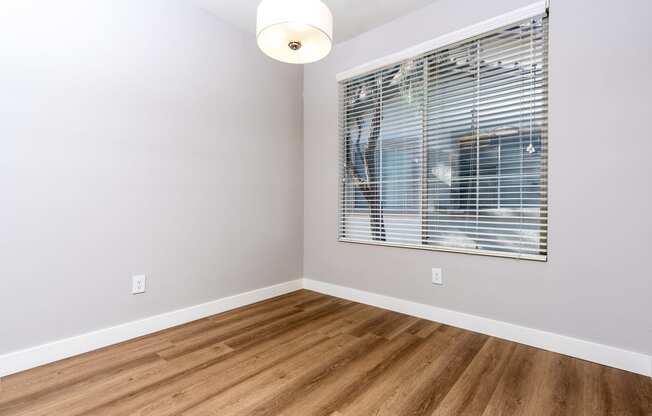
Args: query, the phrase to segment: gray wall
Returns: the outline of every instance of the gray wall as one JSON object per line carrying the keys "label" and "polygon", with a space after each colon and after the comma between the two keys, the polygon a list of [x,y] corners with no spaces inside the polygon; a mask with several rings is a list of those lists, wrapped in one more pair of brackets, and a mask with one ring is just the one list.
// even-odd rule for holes
{"label": "gray wall", "polygon": [[[652,252],[652,185],[650,118],[651,74],[652,2],[644,0],[622,2],[578,0],[553,0],[550,23],[550,251],[547,263],[344,243],[337,242],[338,142],[336,73],[533,2],[529,0],[439,0],[424,9],[338,45],[326,60],[306,67],[304,74],[304,276],[316,279],[581,338],[648,354],[652,353],[652,280],[649,266]],[[430,267],[443,267],[445,286],[436,288],[430,284]]]}
{"label": "gray wall", "polygon": [[[300,277],[302,273],[302,68],[273,62],[257,50],[253,35],[246,35],[182,0],[94,0],[26,1],[3,1],[0,27],[0,354]],[[145,295],[131,296],[131,274],[147,273],[149,289]]]}

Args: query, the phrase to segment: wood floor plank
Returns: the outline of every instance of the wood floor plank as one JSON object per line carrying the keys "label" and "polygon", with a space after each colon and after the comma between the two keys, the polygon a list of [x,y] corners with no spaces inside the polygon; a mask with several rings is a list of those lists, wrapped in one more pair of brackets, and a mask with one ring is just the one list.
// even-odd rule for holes
{"label": "wood floor plank", "polygon": [[[172,375],[188,371],[210,362],[218,357],[231,351],[228,346],[211,346],[177,358],[171,361],[166,360],[159,357],[136,366],[131,366],[109,376],[95,377],[43,396],[29,402],[23,403],[19,406],[8,409],[8,414],[20,416],[71,415],[77,415],[84,412],[100,403],[108,402],[142,386],[151,383],[155,380],[168,378]],[[3,410],[0,410],[0,415],[4,415]],[[94,400],[88,400],[89,396]]]}
{"label": "wood floor plank", "polygon": [[326,340],[325,335],[312,331],[301,335],[293,334],[285,339],[276,339],[272,342],[263,342],[249,349],[232,355],[227,359],[223,361],[182,378],[171,379],[157,385],[151,385],[132,396],[119,399],[99,408],[94,409],[87,415],[100,416],[123,415],[159,416],[176,415],[264,371]]}
{"label": "wood floor plank", "polygon": [[485,410],[482,416],[514,416],[519,415],[528,416],[528,407],[530,403],[540,392],[546,369],[551,356],[544,351],[524,345],[518,345]]}
{"label": "wood floor plank", "polygon": [[[333,375],[338,374],[340,369],[346,368],[351,362],[373,350],[376,346],[381,345],[384,341],[373,335],[368,335],[356,339],[343,348],[330,350],[316,362],[296,369],[296,376],[284,386],[278,386],[273,392],[271,397],[261,397],[257,400],[252,400],[250,405],[233,414],[244,414],[260,416],[274,416],[282,413],[287,415],[286,407],[301,397],[311,396],[323,381]],[[337,336],[349,337],[349,335],[343,334]]]}
{"label": "wood floor plank", "polygon": [[170,416],[174,415],[267,416],[350,416],[380,415],[469,416],[652,416],[652,379],[642,376],[499,339],[309,291],[303,290],[271,299],[0,379],[0,416]]}
{"label": "wood floor plank", "polygon": [[362,340],[348,335],[343,334],[327,340],[306,351],[291,358],[286,361],[251,378],[245,383],[240,383],[225,391],[203,402],[199,405],[184,411],[181,415],[192,416],[235,416],[245,414],[251,414],[245,410],[250,408],[264,400],[271,400],[304,372],[310,372],[319,367],[324,362],[328,363],[342,353],[347,352],[349,348]]}
{"label": "wood floor plank", "polygon": [[319,326],[322,322],[329,322],[345,315],[355,309],[356,305],[354,303],[346,301],[336,301],[313,310],[303,312],[294,316],[282,319],[272,323],[239,335],[227,340],[228,345],[236,349],[242,349],[258,342],[262,339],[271,339],[288,330],[305,325]]}
{"label": "wood floor plank", "polygon": [[363,305],[355,305],[349,313],[341,319],[334,320],[328,323],[321,325],[320,326],[319,330],[326,335],[333,336],[342,333],[351,333],[355,328],[366,322],[374,319],[385,312],[381,309]]}
{"label": "wood floor plank", "polygon": [[420,319],[403,314],[393,313],[392,317],[369,331],[371,333],[388,339],[392,339],[405,331],[418,321]]}
{"label": "wood floor plank", "polygon": [[303,310],[293,306],[281,308],[272,312],[251,316],[246,319],[226,323],[204,331],[194,336],[183,339],[174,339],[175,347],[166,353],[171,356],[179,356],[215,343],[227,342],[241,347],[245,346],[245,339],[249,340],[249,343],[259,341],[265,331],[270,332],[274,335],[279,333],[279,327],[283,330],[293,325],[297,326],[304,322],[308,322],[316,316],[326,316],[331,312],[343,306],[353,306],[350,302],[338,300],[331,300],[315,309]]}
{"label": "wood floor plank", "polygon": [[379,416],[402,415],[412,415],[417,416],[430,415],[443,399],[486,342],[488,337],[474,333],[465,333],[460,337],[456,338],[452,343],[437,356],[427,360],[423,360],[426,364],[403,383],[389,396],[385,398],[375,414]]}
{"label": "wood floor plank", "polygon": [[383,342],[376,345],[364,355],[356,358],[349,365],[341,367],[327,376],[310,382],[305,387],[302,393],[298,395],[293,401],[286,403],[284,407],[279,409],[279,413],[288,416],[301,416],[305,415],[318,416],[327,416],[334,413],[341,414],[335,411],[354,398],[369,385],[385,374],[385,369],[397,360],[409,354],[422,341],[414,336],[405,334],[397,337],[389,342]]}
{"label": "wood floor plank", "polygon": [[626,416],[652,416],[652,383],[644,377],[592,363],[584,362],[584,415],[599,416],[613,415]]}
{"label": "wood floor plank", "polygon": [[175,337],[172,339],[174,346],[165,350],[164,354],[170,358],[180,356],[211,345],[220,343],[251,330],[256,330],[267,324],[275,323],[284,318],[308,313],[293,307],[286,307],[255,316],[248,317],[244,319],[216,325],[210,328],[206,328],[202,331],[191,336],[183,337]]}
{"label": "wood floor plank", "polygon": [[494,391],[514,351],[516,345],[511,342],[494,338],[490,338],[486,343],[439,405],[434,409],[433,416],[480,416],[484,411],[490,398]]}
{"label": "wood floor plank", "polygon": [[268,312],[281,310],[288,311],[293,311],[296,306],[307,299],[323,299],[320,295],[314,292],[306,291],[297,291],[275,298],[270,299],[216,315],[191,322],[144,337],[142,341],[157,340],[176,341],[189,339],[194,336],[204,334],[205,332],[219,327],[224,331],[226,326],[252,318],[257,319],[265,319]]}
{"label": "wood floor plank", "polygon": [[115,349],[107,349],[63,361],[8,377],[2,380],[3,390],[0,396],[0,409],[10,406],[10,402],[23,401],[29,401],[35,398],[94,377],[108,375],[123,368],[136,365],[145,358],[156,359],[153,355],[174,345],[164,340],[157,343],[148,341],[124,345],[119,350]]}
{"label": "wood floor plank", "polygon": [[281,309],[292,308],[304,308],[300,305],[308,305],[325,303],[334,300],[334,298],[322,295],[315,292],[305,291],[300,291],[287,294],[277,298],[274,298],[259,302],[252,305],[245,306],[206,318],[212,322],[223,324],[234,320],[245,319],[253,316],[253,317],[273,311]]}
{"label": "wood floor plank", "polygon": [[361,322],[357,325],[352,328],[347,332],[350,334],[359,337],[363,336],[368,333],[379,330],[383,325],[392,320],[397,318],[395,313],[391,311],[387,310],[383,310],[379,313],[375,314],[372,319],[365,320]]}
{"label": "wood floor plank", "polygon": [[583,379],[578,367],[579,361],[566,356],[555,354],[557,355],[549,355],[548,365],[545,372],[539,391],[529,402],[527,408],[528,415],[536,416],[574,416],[582,413],[583,391]]}
{"label": "wood floor plank", "polygon": [[33,396],[26,400],[8,402],[0,408],[0,415],[31,416],[59,414],[64,415],[73,413],[65,409],[74,402],[89,398],[97,399],[98,385],[100,390],[128,382],[131,379],[145,377],[166,367],[167,363],[157,355],[153,354],[126,368],[122,368],[117,371],[98,377],[93,377],[82,382],[37,396]]}
{"label": "wood floor plank", "polygon": [[383,378],[377,378],[348,403],[344,403],[338,410],[342,415],[349,416],[378,415],[378,410],[384,403],[386,399],[399,389],[417,374],[427,368],[454,340],[463,336],[464,331],[448,326],[443,326],[421,342],[418,347],[386,369]]}
{"label": "wood floor plank", "polygon": [[419,319],[405,331],[408,333],[413,334],[417,336],[422,338],[426,338],[441,326],[441,324],[423,319]]}
{"label": "wood floor plank", "polygon": [[294,305],[297,308],[305,310],[313,309],[323,305],[323,304],[334,301],[339,299],[329,296],[321,295],[314,292],[309,292],[316,296],[314,296],[299,302]]}
{"label": "wood floor plank", "polygon": [[[332,309],[328,314],[320,313],[312,315],[313,321],[304,321],[297,325],[295,321],[287,325],[286,330],[274,337],[257,337],[256,341],[238,349],[236,354],[222,362],[217,363],[196,373],[159,381],[140,391],[136,391],[135,395],[112,402],[93,410],[92,415],[101,414],[111,415],[120,414],[149,414],[153,415],[172,414],[191,406],[232,385],[253,369],[254,373],[294,354],[310,347],[314,339],[322,340],[326,337],[317,330],[320,324],[339,319],[351,309]],[[252,357],[251,362],[240,363]],[[234,373],[229,366],[236,366]],[[353,305],[362,308],[366,305]],[[161,400],[168,404],[160,404]],[[167,413],[167,409],[171,409],[171,413]],[[225,379],[228,383],[222,383]]]}

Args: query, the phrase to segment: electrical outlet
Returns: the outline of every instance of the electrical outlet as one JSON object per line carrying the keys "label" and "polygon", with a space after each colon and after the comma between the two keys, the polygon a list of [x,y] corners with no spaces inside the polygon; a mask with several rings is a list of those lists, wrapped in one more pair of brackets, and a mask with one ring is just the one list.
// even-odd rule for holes
{"label": "electrical outlet", "polygon": [[140,294],[145,292],[146,290],[146,277],[147,276],[143,275],[132,276],[132,294]]}
{"label": "electrical outlet", "polygon": [[437,285],[443,285],[443,276],[442,269],[440,268],[432,268],[432,284]]}

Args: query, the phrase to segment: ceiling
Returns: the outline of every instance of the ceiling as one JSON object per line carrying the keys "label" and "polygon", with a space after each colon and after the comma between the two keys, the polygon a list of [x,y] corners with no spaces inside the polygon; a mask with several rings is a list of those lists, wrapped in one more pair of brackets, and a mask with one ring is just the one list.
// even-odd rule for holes
{"label": "ceiling", "polygon": [[[337,43],[351,38],[403,15],[432,3],[437,0],[323,0],[330,8],[334,17],[334,41]],[[255,34],[256,18],[256,10],[260,0],[191,0],[203,8],[213,13],[222,19],[250,33]]]}

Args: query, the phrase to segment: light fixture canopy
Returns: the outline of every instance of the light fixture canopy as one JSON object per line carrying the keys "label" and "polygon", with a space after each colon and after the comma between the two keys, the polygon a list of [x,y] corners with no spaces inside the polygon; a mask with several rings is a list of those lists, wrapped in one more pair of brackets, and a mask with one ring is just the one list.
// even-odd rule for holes
{"label": "light fixture canopy", "polygon": [[328,7],[321,0],[262,0],[258,7],[257,14],[257,42],[260,49],[267,55],[274,59],[287,63],[300,64],[318,61],[328,55],[332,46],[333,20],[332,15]]}

